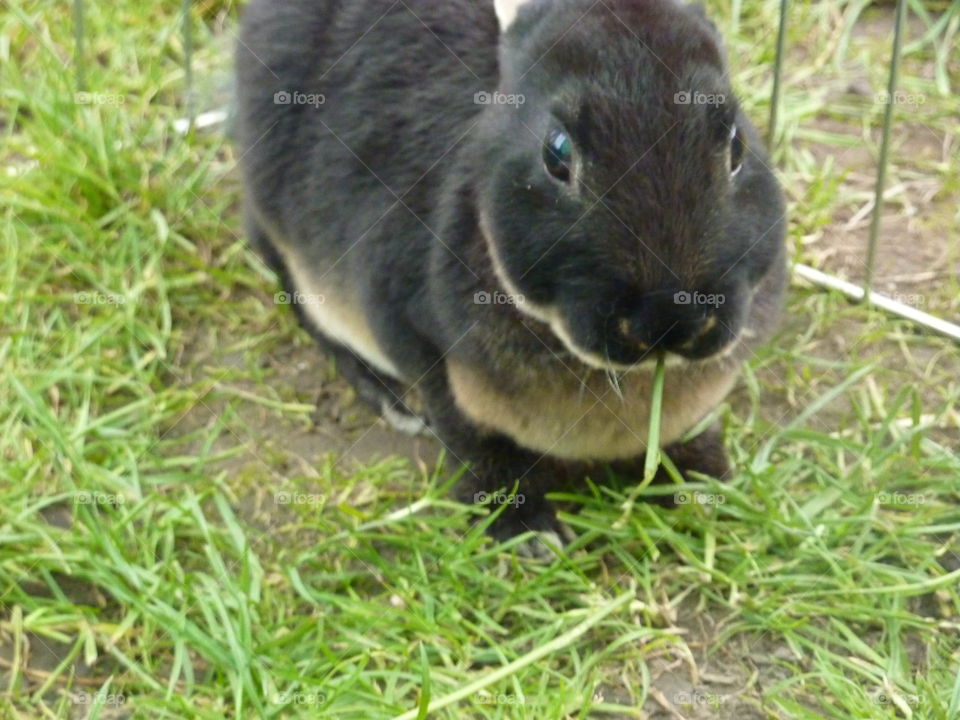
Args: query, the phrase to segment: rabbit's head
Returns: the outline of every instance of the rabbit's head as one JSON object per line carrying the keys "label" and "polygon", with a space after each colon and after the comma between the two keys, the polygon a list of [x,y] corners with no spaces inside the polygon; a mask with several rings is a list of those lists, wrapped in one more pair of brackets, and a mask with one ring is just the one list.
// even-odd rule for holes
{"label": "rabbit's head", "polygon": [[518,298],[517,309],[549,324],[571,352],[595,367],[624,368],[661,349],[692,360],[717,356],[742,334],[755,287],[781,255],[784,229],[782,196],[753,129],[741,113],[729,83],[720,38],[700,8],[666,0],[495,0],[500,26],[500,85],[482,114],[480,131],[488,150],[478,162],[477,204],[481,228],[500,283]]}

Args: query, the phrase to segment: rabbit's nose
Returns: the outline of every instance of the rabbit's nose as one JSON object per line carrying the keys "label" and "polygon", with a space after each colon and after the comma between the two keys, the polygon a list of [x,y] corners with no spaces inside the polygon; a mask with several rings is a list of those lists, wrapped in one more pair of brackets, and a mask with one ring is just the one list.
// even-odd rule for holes
{"label": "rabbit's nose", "polygon": [[697,317],[686,314],[679,316],[675,313],[665,313],[645,312],[638,316],[621,319],[619,326],[621,334],[634,345],[644,349],[656,348],[670,350],[676,350],[695,343],[699,337],[707,333],[716,320]]}
{"label": "rabbit's nose", "polygon": [[716,316],[705,317],[698,315],[685,315],[668,318],[666,322],[673,322],[663,333],[655,345],[667,350],[680,353],[686,353],[694,349],[701,338],[705,336],[716,323]]}

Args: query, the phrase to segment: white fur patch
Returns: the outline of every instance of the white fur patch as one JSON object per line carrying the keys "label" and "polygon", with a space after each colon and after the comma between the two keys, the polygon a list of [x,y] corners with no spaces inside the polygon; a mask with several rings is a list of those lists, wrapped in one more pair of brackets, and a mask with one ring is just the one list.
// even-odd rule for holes
{"label": "white fur patch", "polygon": [[557,550],[564,551],[566,543],[557,532],[550,530],[544,531],[535,531],[534,536],[516,546],[516,553],[522,557],[553,561],[558,557]]}
{"label": "white fur patch", "polygon": [[381,405],[381,410],[382,416],[392,428],[404,434],[415,436],[427,432],[427,426],[423,419],[414,415],[403,412],[390,405],[385,399]]}
{"label": "white fur patch", "polygon": [[506,31],[514,22],[518,13],[519,8],[529,3],[532,0],[493,0],[502,31]]}

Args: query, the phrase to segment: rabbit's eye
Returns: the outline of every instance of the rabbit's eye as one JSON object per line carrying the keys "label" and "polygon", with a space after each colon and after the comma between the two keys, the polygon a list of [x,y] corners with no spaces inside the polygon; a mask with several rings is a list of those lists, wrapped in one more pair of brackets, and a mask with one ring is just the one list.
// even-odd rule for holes
{"label": "rabbit's eye", "polygon": [[730,138],[730,171],[731,177],[736,176],[741,169],[745,150],[745,144],[742,136],[738,128],[734,125],[731,131]]}
{"label": "rabbit's eye", "polygon": [[563,182],[570,182],[573,147],[569,137],[563,130],[555,129],[548,134],[543,153],[543,161],[548,172],[555,178]]}

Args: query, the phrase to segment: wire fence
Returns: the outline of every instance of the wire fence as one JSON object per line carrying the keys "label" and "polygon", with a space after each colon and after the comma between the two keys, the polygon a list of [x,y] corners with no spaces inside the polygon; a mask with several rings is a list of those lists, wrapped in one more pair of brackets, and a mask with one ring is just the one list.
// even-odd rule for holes
{"label": "wire fence", "polygon": [[[864,263],[866,269],[864,285],[858,285],[805,264],[795,263],[793,269],[795,275],[817,286],[840,292],[853,300],[866,303],[960,342],[960,325],[938,317],[874,291],[879,240],[890,156],[890,143],[895,116],[896,102],[885,103],[875,181],[874,198]],[[229,114],[226,109],[214,109],[198,114],[195,100],[193,62],[193,26],[191,21],[193,0],[182,0],[182,18],[184,81],[186,116],[175,123],[175,129],[182,133],[224,122]],[[789,20],[790,0],[780,0],[775,58],[767,133],[768,145],[771,151],[778,145],[780,111],[783,100],[783,68],[787,51],[787,29]],[[904,31],[909,0],[896,0],[894,15],[894,35],[888,64],[887,98],[896,96],[902,55]],[[75,56],[75,79],[77,92],[85,91],[84,0],[74,0]]]}
{"label": "wire fence", "polygon": [[[885,105],[875,184],[874,199],[865,258],[866,275],[863,287],[800,263],[794,265],[795,274],[816,285],[840,292],[857,301],[864,301],[888,312],[960,341],[960,326],[873,291],[876,274],[877,254],[889,162],[890,146],[896,103],[888,101]],[[776,54],[767,137],[771,150],[776,146],[778,135],[778,124],[784,63],[786,54],[786,33],[790,0],[781,0],[776,45]],[[907,0],[897,0],[894,16],[894,36],[889,61],[887,97],[894,98],[897,90],[903,43],[903,31],[906,20]]]}

